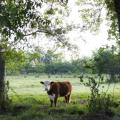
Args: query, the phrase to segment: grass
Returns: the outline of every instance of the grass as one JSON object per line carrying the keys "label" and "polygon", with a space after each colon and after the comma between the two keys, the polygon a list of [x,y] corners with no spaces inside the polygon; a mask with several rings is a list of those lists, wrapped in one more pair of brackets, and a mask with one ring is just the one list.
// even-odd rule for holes
{"label": "grass", "polygon": [[80,115],[84,114],[87,110],[87,107],[83,104],[85,103],[79,103],[83,100],[81,100],[79,95],[76,95],[72,96],[72,100],[73,99],[69,105],[63,102],[63,98],[59,98],[58,103],[56,108],[54,107],[51,108],[50,105],[48,97],[45,95],[38,96],[34,95],[28,96],[21,95],[19,100],[16,96],[11,96],[12,102],[11,107],[12,105],[12,108],[9,112],[8,110],[7,116],[6,114],[0,115],[0,120],[67,120],[67,119],[71,120],[80,118]]}
{"label": "grass", "polygon": [[[10,84],[10,88],[12,88],[17,94],[22,95],[35,95],[33,94],[37,95],[46,94],[46,92],[45,92],[43,87],[40,83],[40,81],[48,80],[48,79],[52,81],[63,81],[68,80],[72,83],[73,87],[73,93],[82,93],[89,92],[89,88],[85,87],[85,86],[80,84],[80,82],[79,78],[57,78],[53,77],[51,78],[47,78],[47,76],[42,77],[28,76],[27,77],[21,76],[9,76],[5,78],[7,79],[5,80],[9,80]],[[11,89],[9,92],[9,95],[14,95],[14,93]]]}
{"label": "grass", "polygon": [[[11,108],[7,113],[3,114],[0,115],[0,120],[79,120],[77,119],[81,120],[81,116],[88,112],[87,107],[87,99],[88,97],[90,92],[89,88],[84,86],[85,85],[80,84],[80,82],[79,78],[73,78],[68,76],[64,78],[62,78],[54,76],[50,78],[49,78],[46,76],[21,76],[8,76],[7,75],[6,80],[9,80],[10,84],[10,88],[11,88],[8,93],[10,98],[12,102],[11,104]],[[52,108],[50,107],[50,103],[47,95],[43,87],[40,83],[40,81],[48,80],[49,79],[55,81],[61,81],[68,80],[72,83],[73,87],[73,90],[71,98],[71,103],[68,105],[63,102],[64,99],[59,97],[56,109],[55,107]],[[115,84],[115,90],[114,88],[115,93],[115,97],[116,101],[120,101],[120,96],[119,91],[120,93],[120,84],[118,83],[119,84]],[[119,116],[120,116],[120,112],[119,114],[120,109],[120,105],[116,108],[112,108],[115,113]],[[103,90],[107,90],[108,86],[107,84],[102,84],[100,89]],[[111,84],[108,92],[111,94],[113,93],[114,84]],[[104,87],[104,88],[102,87],[103,85]]]}

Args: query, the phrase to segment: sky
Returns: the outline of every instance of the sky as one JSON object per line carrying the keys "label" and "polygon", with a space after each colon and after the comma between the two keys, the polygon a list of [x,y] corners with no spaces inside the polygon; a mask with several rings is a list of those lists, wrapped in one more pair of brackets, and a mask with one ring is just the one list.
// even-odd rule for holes
{"label": "sky", "polygon": [[[72,57],[72,59],[79,57],[79,58],[83,57],[88,56],[88,57],[92,55],[93,51],[95,51],[101,47],[107,45],[111,45],[115,44],[115,41],[110,40],[110,41],[107,40],[108,36],[107,29],[108,31],[108,27],[105,25],[107,24],[106,20],[104,20],[100,27],[99,33],[97,34],[93,34],[88,31],[84,32],[85,33],[80,32],[79,28],[78,30],[73,30],[67,34],[67,37],[69,37],[70,42],[78,47],[78,48],[74,53],[70,51],[69,51],[66,49],[58,49],[58,51],[62,51],[64,55],[66,60],[70,60]],[[70,14],[69,16],[64,18],[66,23],[71,24],[71,23],[76,24],[81,24],[82,26],[82,22],[81,20],[79,12],[78,14],[79,8],[81,6],[77,6],[75,3],[76,0],[69,0],[68,5],[68,6],[70,10]],[[47,40],[43,42],[42,38],[39,38],[39,36],[35,39],[38,39],[37,44],[41,46],[42,48],[44,45],[44,48],[51,48],[51,46],[54,46],[54,42],[48,42]],[[105,11],[106,10],[102,11],[102,16],[104,19],[106,15]],[[43,38],[44,40],[44,37]]]}
{"label": "sky", "polygon": [[[93,34],[88,31],[84,33],[82,33],[78,30],[79,31],[73,31],[70,33],[71,39],[71,41],[77,45],[79,49],[79,52],[78,50],[80,57],[88,56],[91,56],[93,52],[94,51],[95,51],[101,47],[106,45],[110,45],[110,46],[116,43],[114,42],[116,41],[106,39],[108,38],[108,31],[107,31],[108,29],[106,24],[108,23],[106,22],[108,21],[104,20],[100,27],[99,33],[95,35],[96,34]],[[80,16],[78,12],[79,8],[80,7],[76,5],[75,2],[77,0],[72,1],[74,0],[70,0],[68,4],[68,7],[69,5],[71,9],[71,13],[70,17],[69,22],[72,21],[72,23],[79,24],[80,24],[81,20],[80,21]],[[104,9],[102,12],[102,17],[105,19],[106,15],[106,13]],[[84,40],[81,39],[83,38]]]}

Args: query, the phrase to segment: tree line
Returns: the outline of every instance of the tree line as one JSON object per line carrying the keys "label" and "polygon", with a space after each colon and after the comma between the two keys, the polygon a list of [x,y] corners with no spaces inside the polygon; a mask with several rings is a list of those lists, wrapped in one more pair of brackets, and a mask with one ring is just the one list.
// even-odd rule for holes
{"label": "tree line", "polygon": [[8,75],[25,74],[44,74],[53,75],[60,74],[58,75],[67,74],[74,74],[79,75],[87,73],[88,74],[106,74],[110,76],[111,80],[114,80],[116,77],[117,75],[117,80],[120,76],[120,55],[119,51],[116,46],[109,47],[105,46],[107,47],[102,47],[95,52],[93,53],[92,57],[87,57],[79,58],[75,60],[67,61],[63,61],[62,53],[55,53],[51,50],[46,51],[36,50],[31,53],[26,53],[22,51],[18,51],[17,54],[18,56],[15,57],[7,62],[6,68],[6,72]]}

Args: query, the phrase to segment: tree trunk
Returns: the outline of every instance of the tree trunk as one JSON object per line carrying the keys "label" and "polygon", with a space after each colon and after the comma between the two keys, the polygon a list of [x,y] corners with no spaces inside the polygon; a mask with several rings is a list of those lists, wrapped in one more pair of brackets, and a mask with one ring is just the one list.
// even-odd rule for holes
{"label": "tree trunk", "polygon": [[4,96],[6,96],[5,93],[5,82],[4,78],[5,74],[5,61],[3,56],[3,52],[0,51],[0,110],[4,110],[5,108],[6,97]]}
{"label": "tree trunk", "polygon": [[120,1],[118,0],[114,0],[115,9],[117,16],[118,21],[119,33],[120,35]]}

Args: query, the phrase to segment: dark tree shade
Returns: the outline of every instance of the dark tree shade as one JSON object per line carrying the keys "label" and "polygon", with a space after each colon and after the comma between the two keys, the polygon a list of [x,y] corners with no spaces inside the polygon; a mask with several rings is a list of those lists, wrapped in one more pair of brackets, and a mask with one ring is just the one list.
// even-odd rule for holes
{"label": "dark tree shade", "polygon": [[0,111],[2,109],[3,110],[5,106],[4,107],[5,97],[5,86],[4,75],[5,71],[4,73],[5,69],[5,61],[3,57],[3,52],[0,51]]}
{"label": "dark tree shade", "polygon": [[120,1],[118,0],[114,0],[115,9],[117,16],[118,21],[119,33],[120,35]]}

